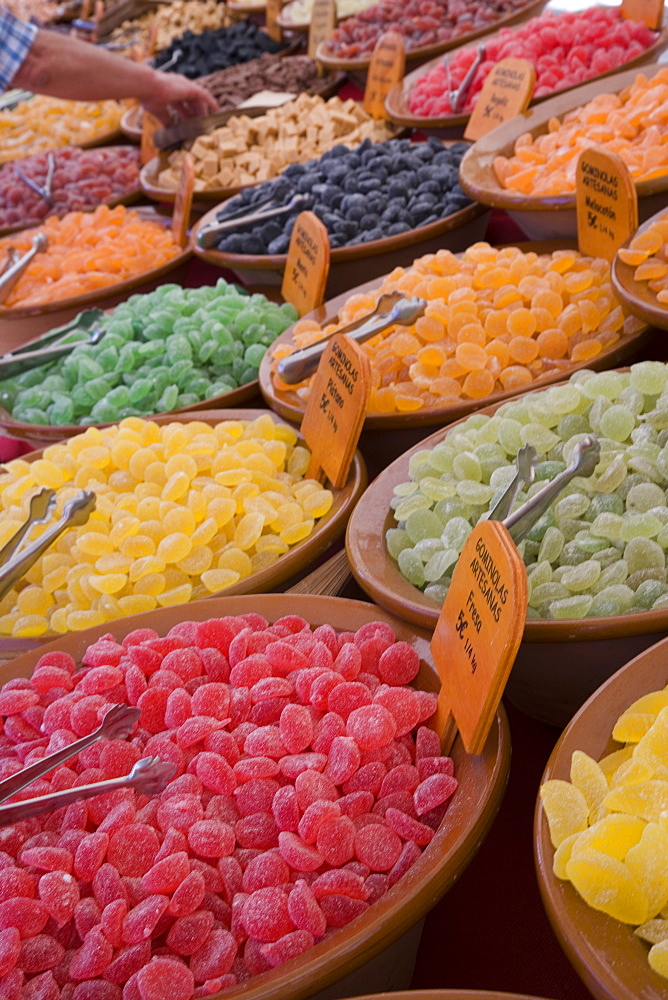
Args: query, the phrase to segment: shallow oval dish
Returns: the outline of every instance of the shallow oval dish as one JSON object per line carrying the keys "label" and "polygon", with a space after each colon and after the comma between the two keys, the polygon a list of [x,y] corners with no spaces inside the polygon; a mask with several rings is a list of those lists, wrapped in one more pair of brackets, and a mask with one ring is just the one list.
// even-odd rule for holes
{"label": "shallow oval dish", "polygon": [[[410,480],[409,461],[414,453],[435,447],[462,420],[441,429],[418,443],[385,469],[370,485],[350,518],[346,536],[346,546],[351,569],[359,584],[373,600],[393,613],[419,626],[434,629],[441,608],[404,577],[386,549],[385,532],[396,525],[390,505],[395,485]],[[522,641],[529,643],[555,643],[573,640],[591,640],[624,638],[668,631],[668,608],[633,614],[575,620],[526,620]],[[478,409],[476,413],[492,416],[502,403]],[[542,390],[542,387],[518,394],[516,399]]]}
{"label": "shallow oval dish", "polygon": [[[356,451],[346,484],[342,489],[331,489],[335,499],[328,513],[316,521],[315,527],[309,536],[291,547],[285,554],[276,559],[274,563],[212,596],[231,596],[266,593],[277,588],[282,584],[311,567],[345,531],[345,526],[352,510],[362,494],[367,484],[366,466],[360,453]],[[268,413],[277,424],[285,422],[270,411],[258,409],[241,409],[213,410],[209,409],[196,412],[188,412],[176,417],[169,415],[161,415],[147,419],[160,425],[201,421],[211,426],[226,420],[239,420],[252,421]],[[0,636],[0,660],[10,658],[7,651],[20,650],[26,640],[9,636]],[[21,460],[30,463],[41,458],[43,451],[39,450],[22,455]],[[57,637],[52,633],[29,641],[41,646]],[[174,606],[173,611],[185,616],[191,604]],[[113,622],[114,626],[126,620],[123,618]],[[77,428],[78,432],[84,433],[86,428]],[[209,597],[201,599],[208,604]]]}
{"label": "shallow oval dish", "polygon": [[[605,80],[605,90],[599,82],[595,81],[548,99],[504,123],[473,144],[460,163],[460,185],[469,196],[490,207],[503,209],[511,213],[530,238],[575,238],[577,231],[575,215],[575,193],[568,193],[533,197],[506,189],[499,183],[493,168],[494,159],[498,156],[509,157],[513,154],[516,140],[527,132],[535,137],[548,131],[548,123],[553,116],[559,118],[589,102],[603,92],[616,93],[631,85],[640,72],[650,78],[667,66],[657,62],[610,76]],[[666,175],[638,182],[636,186],[641,221],[653,214],[665,203],[665,193],[668,189],[668,162]],[[668,29],[664,29],[663,36],[668,42]]]}
{"label": "shallow oval dish", "polygon": [[[648,283],[636,281],[634,275],[636,268],[623,262],[616,253],[612,267],[612,284],[616,294],[622,303],[638,318],[656,327],[663,329],[668,329],[668,307],[664,307],[658,300],[655,292],[650,288]],[[668,209],[664,209],[642,224],[633,236],[624,245],[626,248],[634,237],[644,232],[661,216],[665,216],[668,220]],[[668,175],[665,183],[668,188]]]}
{"label": "shallow oval dish", "polygon": [[[408,874],[366,912],[299,957],[235,987],[212,995],[212,1000],[303,1000],[331,986],[337,987],[332,995],[345,996],[365,988],[379,989],[387,980],[389,968],[401,961],[404,943],[398,940],[412,928],[415,947],[415,926],[458,878],[475,855],[492,824],[503,796],[509,768],[510,740],[505,712],[500,706],[482,755],[472,756],[465,753],[460,739],[456,739],[451,753],[460,787],[453,797],[441,827]],[[430,634],[418,631],[366,602],[311,596],[273,594],[250,597],[221,597],[197,602],[185,607],[161,609],[69,635],[15,659],[3,667],[3,680],[30,676],[43,652],[60,649],[80,661],[87,647],[110,630],[119,641],[136,628],[153,628],[162,635],[183,619],[201,621],[217,616],[259,613],[272,622],[287,614],[301,614],[313,627],[327,623],[340,631],[356,630],[366,623],[382,620],[392,626],[399,640],[406,641],[419,653],[421,664],[416,686],[428,690],[438,690],[439,682],[429,648]],[[376,958],[376,970],[364,966]]]}
{"label": "shallow oval dish", "polygon": [[[649,946],[634,935],[633,928],[588,906],[570,883],[557,879],[552,868],[554,853],[544,812],[538,797],[534,820],[534,850],[537,875],[542,899],[553,929],[569,960],[589,991],[599,1000],[663,1000],[668,994],[668,981],[652,970],[647,959]],[[568,725],[556,745],[547,764],[541,783],[549,779],[569,779],[571,757],[574,750],[582,750],[598,761],[607,753],[621,746],[610,738],[614,725],[620,715],[640,696],[665,687],[668,680],[668,638],[639,654],[616,673],[593,694]]]}
{"label": "shallow oval dish", "polygon": [[[365,430],[384,430],[434,426],[456,421],[485,405],[498,404],[525,391],[511,390],[497,392],[483,400],[463,399],[402,413],[367,412],[364,426]],[[629,329],[626,335],[595,358],[575,364],[566,372],[558,371],[537,381],[534,388],[539,389],[561,381],[583,367],[599,370],[618,365],[639,348],[648,336],[648,325],[639,326],[632,318],[628,318],[625,325]],[[277,339],[264,356],[259,371],[259,386],[265,401],[284,418],[300,424],[305,411],[305,404],[294,390],[284,391],[274,388],[271,354],[275,346],[292,342],[292,326]],[[312,319],[324,326],[332,321],[351,296],[377,289],[384,279],[380,278],[360,285],[327,302],[324,306],[306,315],[303,319]],[[545,248],[535,244],[518,244],[523,249],[544,252]]]}
{"label": "shallow oval dish", "polygon": [[[518,10],[497,20],[493,23],[450,41],[430,44],[406,51],[406,64],[419,64],[449,50],[462,46],[480,37],[491,33],[502,27],[526,19],[544,7],[547,0],[531,0]],[[367,70],[371,60],[371,53],[359,59],[345,59],[334,55],[328,42],[324,42],[319,45],[315,56],[325,67],[349,71],[356,70]]]}
{"label": "shallow oval dish", "polygon": [[[437,57],[406,75],[401,83],[395,85],[385,99],[385,108],[390,120],[407,127],[427,129],[432,128],[449,128],[460,127],[466,124],[470,117],[470,113],[455,114],[427,117],[415,115],[408,106],[408,98],[418,81],[438,66],[442,61],[442,57]],[[632,68],[636,68],[636,74],[648,62],[655,58],[668,44],[668,29],[664,28],[659,34],[655,42],[640,55],[623,64],[623,66],[592,77],[584,84],[577,84],[562,88],[551,93],[534,99],[529,103],[531,107],[597,82],[609,77],[614,77]],[[453,59],[460,50],[471,47],[466,44],[453,49],[449,54]],[[495,37],[499,32],[486,36],[485,40]],[[601,92],[600,84],[597,88],[597,93]]]}

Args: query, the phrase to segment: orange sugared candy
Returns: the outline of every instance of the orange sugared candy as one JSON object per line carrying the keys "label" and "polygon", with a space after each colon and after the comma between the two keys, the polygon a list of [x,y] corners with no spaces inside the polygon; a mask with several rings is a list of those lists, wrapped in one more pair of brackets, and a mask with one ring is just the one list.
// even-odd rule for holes
{"label": "orange sugared candy", "polygon": [[[494,393],[520,390],[555,372],[568,372],[575,364],[589,361],[623,336],[625,319],[610,284],[610,267],[606,261],[582,256],[572,249],[541,256],[512,247],[497,249],[479,242],[458,257],[446,249],[417,259],[409,269],[396,268],[375,291],[350,296],[334,323],[321,327],[312,320],[300,320],[293,329],[294,344],[279,344],[274,353],[274,361],[334,333],[339,328],[372,312],[380,295],[395,292],[425,297],[429,305],[412,327],[392,326],[362,345],[372,364],[371,411],[378,413],[405,412],[430,406],[445,405],[459,399],[484,399]],[[304,402],[310,393],[309,381],[295,389]],[[274,386],[280,391],[293,390],[274,374]]]}
{"label": "orange sugared candy", "polygon": [[14,246],[21,254],[30,249],[34,235],[42,231],[48,238],[48,249],[36,255],[5,301],[7,307],[25,307],[67,298],[105,287],[161,266],[179,254],[181,248],[174,242],[170,229],[157,222],[147,220],[121,206],[111,209],[103,205],[91,213],[71,212],[60,219],[51,216],[39,227],[22,231],[0,242],[0,268],[4,262],[9,247]]}
{"label": "orange sugared candy", "polygon": [[621,248],[618,252],[619,259],[624,263],[635,268],[634,279],[639,282],[647,282],[649,287],[656,295],[658,302],[663,306],[668,308],[668,213],[663,213],[645,229],[634,236],[627,247]]}
{"label": "orange sugared candy", "polygon": [[554,118],[548,123],[548,131],[534,138],[528,133],[517,138],[513,157],[495,157],[493,166],[498,181],[505,189],[536,197],[574,193],[577,161],[581,151],[594,145],[621,156],[636,183],[668,173],[668,68],[664,68],[650,79],[640,72],[632,85],[618,93],[602,93],[586,104],[568,113],[561,120]]}

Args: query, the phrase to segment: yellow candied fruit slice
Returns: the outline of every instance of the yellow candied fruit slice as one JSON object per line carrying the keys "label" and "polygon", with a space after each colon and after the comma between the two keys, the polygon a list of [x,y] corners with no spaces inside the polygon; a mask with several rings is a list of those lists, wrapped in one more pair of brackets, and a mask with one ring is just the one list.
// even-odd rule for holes
{"label": "yellow candied fruit slice", "polygon": [[663,763],[668,763],[668,706],[660,709],[653,724],[646,734],[640,739],[634,750],[634,757],[641,757],[651,754],[659,757]]}
{"label": "yellow candied fruit slice", "polygon": [[648,901],[636,879],[624,863],[607,854],[589,848],[576,855],[572,855],[566,866],[567,876],[579,893],[591,907],[607,914],[624,923],[635,925],[645,922],[648,916]]}
{"label": "yellow candied fruit slice", "polygon": [[547,818],[551,839],[553,846],[558,847],[562,841],[572,834],[586,829],[588,825],[589,807],[585,798],[581,791],[569,783],[560,779],[550,779],[540,787],[540,797]]}
{"label": "yellow candied fruit slice", "polygon": [[590,848],[623,861],[629,850],[639,842],[646,826],[645,822],[637,817],[622,813],[613,813],[596,822],[586,830],[577,835],[577,841],[572,849],[572,854],[576,854],[580,851]]}
{"label": "yellow candied fruit slice", "polygon": [[553,860],[553,872],[556,877],[562,880],[567,880],[566,866],[571,857],[574,848],[579,839],[584,834],[577,832],[566,837],[555,850]]}
{"label": "yellow candied fruit slice", "polygon": [[599,818],[599,811],[604,798],[608,792],[608,783],[603,772],[597,763],[587,754],[578,750],[573,753],[571,762],[570,777],[572,785],[580,790],[586,800],[589,810],[589,819],[591,823]]}
{"label": "yellow candied fruit slice", "polygon": [[658,974],[664,977],[668,978],[668,940],[665,940],[653,945],[648,954],[648,960],[651,968]]}
{"label": "yellow candied fruit slice", "polygon": [[668,835],[658,823],[649,823],[645,828],[638,843],[629,849],[624,862],[642,889],[648,901],[648,917],[655,917],[668,902]]}
{"label": "yellow candied fruit slice", "polygon": [[668,780],[652,779],[618,787],[611,789],[603,801],[603,805],[611,812],[622,812],[638,816],[646,820],[656,822],[661,814],[668,808]]}
{"label": "yellow candied fruit slice", "polygon": [[220,568],[213,570],[207,570],[201,574],[201,578],[202,582],[208,591],[212,593],[222,590],[238,582],[241,577],[239,573],[229,569]]}

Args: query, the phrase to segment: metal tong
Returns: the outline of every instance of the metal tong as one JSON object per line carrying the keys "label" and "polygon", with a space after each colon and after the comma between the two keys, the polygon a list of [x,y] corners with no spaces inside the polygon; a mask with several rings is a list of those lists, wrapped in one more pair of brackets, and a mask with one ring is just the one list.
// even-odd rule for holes
{"label": "metal tong", "polygon": [[137,762],[133,767],[129,775],[71,788],[4,806],[0,806],[0,828],[10,825],[41,814],[65,807],[73,803],[115,790],[126,788],[131,788],[142,794],[151,795],[156,794],[163,790],[176,772],[176,765],[171,762],[166,762],[157,757],[146,757]]}
{"label": "metal tong", "polygon": [[29,507],[29,516],[25,522],[5,544],[0,550],[0,566],[4,566],[21,548],[23,540],[33,526],[48,522],[56,502],[56,495],[54,490],[45,487],[31,497]]}
{"label": "metal tong", "polygon": [[0,303],[4,303],[13,288],[36,254],[45,250],[48,246],[48,238],[43,232],[39,232],[33,237],[31,249],[7,268],[4,271],[0,277]]}
{"label": "metal tong", "polygon": [[39,196],[44,199],[49,207],[53,207],[53,203],[52,187],[56,164],[55,156],[53,152],[49,152],[47,159],[47,172],[44,187],[41,187],[38,183],[27,176],[19,166],[15,167],[17,174],[24,183]]}
{"label": "metal tong", "polygon": [[6,779],[0,781],[0,803],[4,802],[32,783],[55,769],[88,747],[102,739],[118,739],[127,737],[132,731],[141,714],[138,708],[123,704],[117,704],[107,712],[98,728],[88,735],[46,757],[39,760]]}
{"label": "metal tong", "polygon": [[568,484],[577,476],[588,478],[593,474],[600,457],[600,443],[594,436],[588,436],[577,444],[570,464],[541,490],[515,511],[507,516],[503,522],[516,545],[522,540]]}
{"label": "metal tong", "polygon": [[477,47],[477,54],[475,59],[469,68],[460,85],[456,90],[452,88],[450,65],[448,53],[444,58],[444,64],[446,72],[448,87],[448,96],[452,113],[460,113],[463,107],[472,85],[478,68],[485,58],[486,52],[486,46],[481,42]]}
{"label": "metal tong", "polygon": [[[12,546],[11,552],[14,556],[0,567],[0,600],[4,597],[15,584],[21,579],[34,563],[60,536],[68,528],[85,524],[96,505],[95,493],[88,491],[81,491],[76,495],[70,498],[65,504],[60,518],[38,538],[25,547],[19,547],[28,530],[35,522],[29,517],[27,521],[9,541],[5,547]],[[21,536],[15,544],[16,534]]]}
{"label": "metal tong", "polygon": [[513,478],[495,504],[490,510],[487,516],[489,520],[503,521],[511,512],[520,489],[523,484],[530,485],[535,481],[535,466],[537,459],[537,453],[534,447],[530,445],[524,445],[516,454],[516,471]]}
{"label": "metal tong", "polygon": [[203,248],[209,248],[216,245],[219,237],[229,231],[233,231],[287,215],[294,211],[302,211],[309,208],[313,202],[312,196],[308,194],[296,194],[285,204],[279,205],[276,199],[272,196],[249,205],[247,204],[220,219],[201,228],[197,236],[197,245]]}
{"label": "metal tong", "polygon": [[[374,311],[361,320],[335,331],[331,336],[327,337],[308,347],[297,351],[283,359],[277,364],[277,375],[287,384],[292,385],[300,383],[316,370],[325,347],[332,336],[343,333],[349,336],[358,343],[363,343],[378,333],[393,325],[410,326],[423,314],[427,305],[426,300],[416,297],[408,299],[401,295],[397,298],[393,295],[380,297]],[[384,307],[386,311],[379,311]]]}
{"label": "metal tong", "polygon": [[[105,317],[105,313],[99,309],[90,309],[81,313],[69,323],[53,330],[43,337],[0,356],[0,380],[13,377],[33,368],[49,363],[67,355],[77,347],[83,345],[95,345],[101,340],[107,330],[99,325]],[[88,335],[82,339],[65,342],[66,338],[73,334],[77,329]]]}

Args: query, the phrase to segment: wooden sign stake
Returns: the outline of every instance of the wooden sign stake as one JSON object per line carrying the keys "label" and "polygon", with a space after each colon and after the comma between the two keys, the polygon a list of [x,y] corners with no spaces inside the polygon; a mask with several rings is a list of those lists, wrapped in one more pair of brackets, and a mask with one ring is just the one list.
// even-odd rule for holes
{"label": "wooden sign stake", "polygon": [[464,139],[476,141],[498,126],[526,109],[532,97],[535,85],[535,69],[532,63],[524,59],[506,58],[497,63],[491,70],[485,80],[465,131]]}
{"label": "wooden sign stake", "polygon": [[321,478],[323,472],[336,489],[345,485],[365,418],[371,389],[371,369],[368,357],[354,340],[342,334],[333,337],[327,344],[311,384],[311,392],[300,431],[312,453],[307,478]]}
{"label": "wooden sign stake", "polygon": [[140,150],[140,162],[144,165],[155,157],[159,155],[159,151],[155,145],[153,138],[155,131],[162,127],[160,120],[149,112],[144,110],[142,118],[142,132]]}
{"label": "wooden sign stake", "polygon": [[403,36],[394,31],[388,31],[379,38],[373,51],[369,67],[363,102],[363,109],[375,119],[387,119],[388,115],[385,108],[385,99],[394,86],[403,79],[405,68],[405,46]]}
{"label": "wooden sign stake", "polygon": [[272,39],[278,42],[282,42],[282,30],[277,20],[282,8],[282,0],[267,0],[266,5],[266,28],[267,32]]}
{"label": "wooden sign stake", "polygon": [[330,244],[327,230],[323,223],[311,211],[303,211],[298,217],[293,228],[288,251],[281,292],[283,299],[293,305],[301,317],[323,304],[329,271],[330,259]]}
{"label": "wooden sign stake", "polygon": [[185,153],[183,161],[174,206],[172,221],[172,232],[174,240],[181,246],[185,247],[188,241],[187,234],[192,206],[194,183],[194,164],[191,154]]}
{"label": "wooden sign stake", "polygon": [[576,169],[576,207],[579,250],[585,255],[599,257],[612,261],[616,252],[638,228],[638,209],[636,188],[626,165],[618,155],[594,147],[581,152]]}
{"label": "wooden sign stake", "polygon": [[633,20],[643,22],[646,26],[652,30],[660,30],[662,26],[664,7],[664,0],[622,0],[620,10],[621,16],[625,19]]}
{"label": "wooden sign stake", "polygon": [[[336,0],[315,0],[312,11],[308,39],[307,55],[315,61],[317,50],[320,44],[327,41],[337,26],[337,15]],[[318,63],[318,71],[322,76],[323,69],[322,65]]]}
{"label": "wooden sign stake", "polygon": [[485,520],[477,525],[469,537],[459,558],[431,643],[431,649],[441,680],[437,711],[430,724],[441,736],[443,751],[448,752],[458,729],[467,752],[478,755],[482,752],[522,638],[528,600],[526,569],[517,549],[505,526],[500,522]]}

